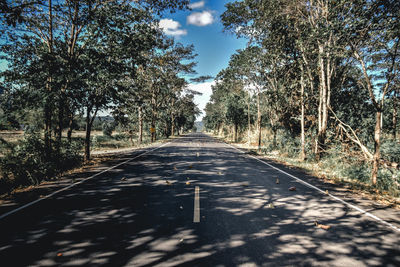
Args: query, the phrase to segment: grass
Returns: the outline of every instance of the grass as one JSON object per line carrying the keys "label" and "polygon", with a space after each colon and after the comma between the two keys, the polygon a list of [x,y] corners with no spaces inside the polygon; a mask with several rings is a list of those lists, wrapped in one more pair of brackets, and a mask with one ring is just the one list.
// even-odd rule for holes
{"label": "grass", "polygon": [[[135,139],[131,140],[127,134],[123,133],[113,132],[111,137],[103,135],[102,131],[92,131],[91,134],[92,143],[91,150],[93,152],[98,152],[121,149],[122,148],[139,147]],[[15,145],[19,143],[24,137],[24,131],[0,131],[0,138],[11,144]],[[72,140],[82,143],[82,154],[83,152],[83,146],[85,135],[85,131],[74,131],[72,135]],[[145,135],[142,144],[145,145],[150,143],[150,136]],[[67,139],[67,134],[65,130],[63,133],[63,139]],[[0,150],[0,157],[4,152]]]}
{"label": "grass", "polygon": [[[92,160],[88,162],[81,162],[78,167],[69,167],[54,174],[46,179],[41,175],[40,184],[58,180],[64,175],[71,172],[78,172],[83,168],[90,166],[95,166],[114,157],[118,156],[117,154],[128,150],[146,147],[150,145],[158,145],[166,140],[164,139],[160,139],[151,144],[149,136],[144,136],[142,144],[138,146],[137,142],[132,142],[128,135],[121,133],[115,133],[111,136],[103,136],[102,132],[98,131],[93,131],[92,148]],[[3,197],[7,197],[14,192],[21,191],[31,187],[33,187],[26,183],[19,183],[15,176],[10,176],[6,177],[0,177],[0,193],[4,193]],[[23,132],[0,132],[0,137],[7,140],[7,142],[13,142],[13,144],[17,144],[23,140]],[[77,142],[80,148],[83,143],[85,134],[82,130],[74,133],[73,140]],[[45,165],[51,170],[55,170],[53,167]],[[83,155],[83,145],[81,151]],[[10,175],[8,171],[6,175]]]}
{"label": "grass", "polygon": [[378,184],[374,187],[370,182],[371,164],[359,159],[360,155],[356,152],[346,153],[340,150],[339,146],[333,147],[326,151],[326,155],[318,162],[311,157],[307,160],[303,161],[299,159],[299,144],[290,142],[285,136],[280,140],[284,145],[279,147],[279,143],[277,148],[272,148],[272,138],[270,133],[264,131],[263,138],[263,146],[260,153],[257,152],[257,144],[252,140],[256,140],[256,134],[253,132],[250,137],[250,144],[247,139],[247,132],[242,134],[246,137],[236,143],[233,140],[232,136],[215,136],[227,142],[235,144],[236,146],[250,150],[252,154],[265,156],[270,159],[283,164],[299,168],[306,172],[327,182],[337,184],[346,188],[356,193],[365,195],[371,199],[378,200],[387,204],[400,208],[400,187],[394,183],[393,175],[400,177],[400,170],[393,173],[387,169],[381,168],[379,173]]}

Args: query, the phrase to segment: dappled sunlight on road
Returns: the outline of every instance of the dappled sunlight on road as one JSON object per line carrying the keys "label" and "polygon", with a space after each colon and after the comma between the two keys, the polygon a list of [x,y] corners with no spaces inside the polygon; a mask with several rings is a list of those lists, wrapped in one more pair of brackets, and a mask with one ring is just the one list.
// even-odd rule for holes
{"label": "dappled sunlight on road", "polygon": [[[259,266],[263,265],[296,266],[312,265],[319,266],[393,266],[400,261],[399,244],[399,234],[371,220],[337,202],[273,170],[266,172],[268,168],[203,135],[184,137],[161,149],[148,154],[137,160],[132,161],[80,186],[65,192],[29,210],[29,224],[24,223],[24,215],[17,215],[3,223],[0,245],[0,259],[13,259],[15,266],[103,265],[112,266],[175,266],[179,265],[196,266]],[[200,187],[200,223],[193,223],[193,202],[195,185]],[[4,231],[5,223],[14,225],[18,232]],[[315,226],[315,221],[331,227],[328,231]],[[297,191],[288,191],[290,186],[295,186]],[[24,250],[24,257],[19,255]],[[276,183],[277,176],[281,182]]]}

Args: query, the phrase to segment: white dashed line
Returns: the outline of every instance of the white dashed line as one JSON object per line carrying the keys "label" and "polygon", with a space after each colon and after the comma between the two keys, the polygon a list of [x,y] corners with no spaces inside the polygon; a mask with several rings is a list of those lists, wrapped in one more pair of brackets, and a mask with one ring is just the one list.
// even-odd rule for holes
{"label": "white dashed line", "polygon": [[195,189],[194,207],[194,211],[193,222],[195,223],[199,223],[200,221],[200,203],[199,190],[199,186],[196,186]]}

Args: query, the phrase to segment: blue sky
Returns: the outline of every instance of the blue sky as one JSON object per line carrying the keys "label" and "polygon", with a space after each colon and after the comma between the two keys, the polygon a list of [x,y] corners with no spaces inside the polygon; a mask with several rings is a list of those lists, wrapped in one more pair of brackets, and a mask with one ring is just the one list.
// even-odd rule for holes
{"label": "blue sky", "polygon": [[[225,4],[234,1],[224,0],[205,0],[201,1],[197,0],[191,2],[192,7],[192,11],[182,11],[171,14],[167,13],[162,16],[160,24],[166,34],[185,45],[193,44],[195,47],[195,51],[198,55],[196,59],[198,63],[196,70],[199,75],[208,75],[215,76],[221,70],[227,66],[231,55],[238,49],[246,47],[246,40],[242,39],[237,39],[234,35],[223,32],[223,26],[220,19],[220,15],[225,11]],[[204,94],[201,96],[197,96],[195,101],[202,111],[209,99],[211,92],[211,86],[212,82],[207,82],[202,84],[192,85],[189,87]],[[200,121],[204,114],[198,118]]]}

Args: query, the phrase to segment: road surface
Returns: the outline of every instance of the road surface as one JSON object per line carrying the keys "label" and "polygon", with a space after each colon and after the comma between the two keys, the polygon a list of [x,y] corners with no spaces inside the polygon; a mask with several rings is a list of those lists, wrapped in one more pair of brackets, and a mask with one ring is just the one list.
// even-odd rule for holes
{"label": "road surface", "polygon": [[[234,266],[400,266],[400,232],[370,217],[276,169],[202,133],[194,133],[175,140],[132,160],[121,159],[122,164],[113,169],[8,216],[0,220],[0,266]],[[301,174],[289,169],[282,169],[302,179]],[[290,191],[289,187],[296,187],[296,191]]]}

